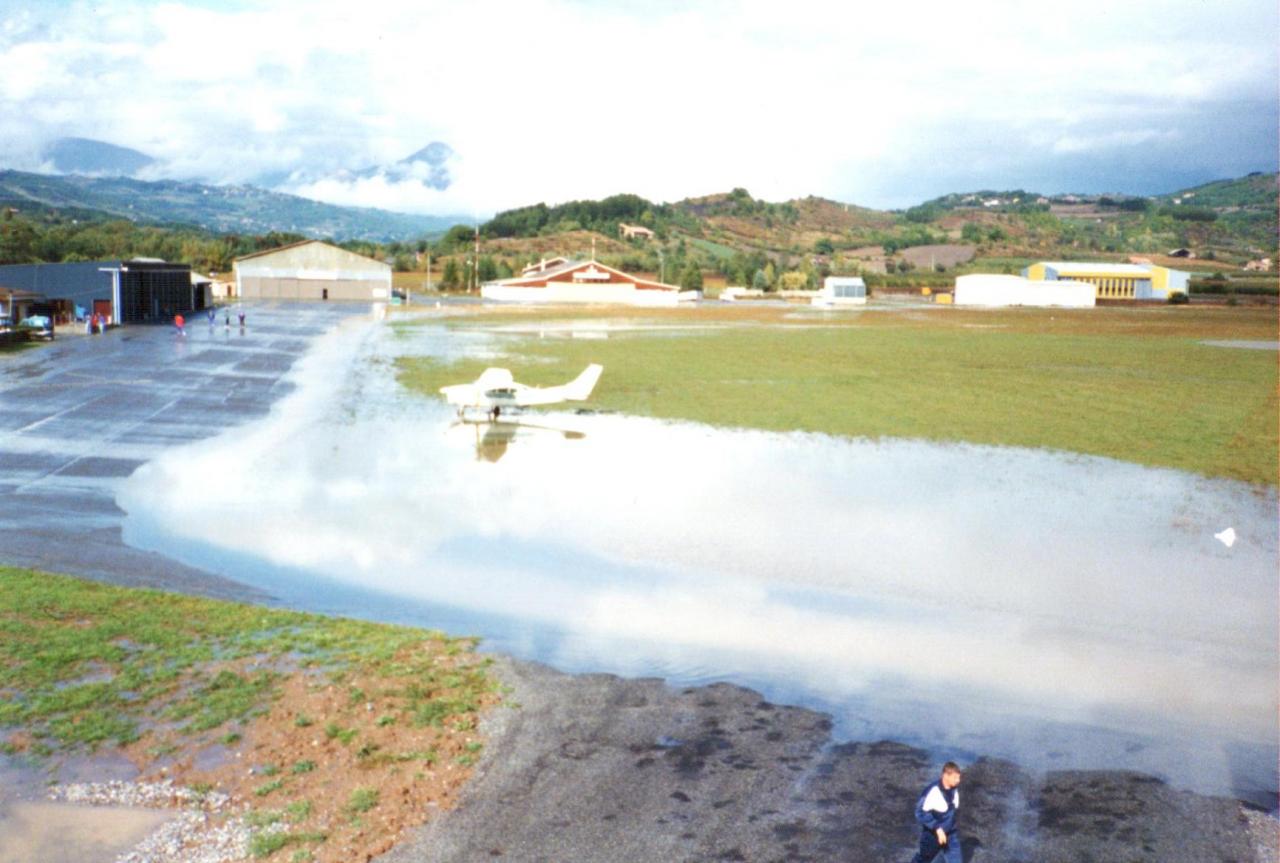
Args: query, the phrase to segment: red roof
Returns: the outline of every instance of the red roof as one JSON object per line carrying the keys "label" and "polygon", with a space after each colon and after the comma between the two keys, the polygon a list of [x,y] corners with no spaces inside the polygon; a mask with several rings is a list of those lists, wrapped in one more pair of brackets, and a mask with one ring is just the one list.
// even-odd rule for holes
{"label": "red roof", "polygon": [[493,283],[507,287],[545,288],[552,282],[562,283],[569,282],[580,284],[633,284],[639,290],[680,291],[678,286],[663,283],[637,277],[615,268],[591,260],[589,261],[571,262],[539,272],[533,272],[528,275],[501,280]]}

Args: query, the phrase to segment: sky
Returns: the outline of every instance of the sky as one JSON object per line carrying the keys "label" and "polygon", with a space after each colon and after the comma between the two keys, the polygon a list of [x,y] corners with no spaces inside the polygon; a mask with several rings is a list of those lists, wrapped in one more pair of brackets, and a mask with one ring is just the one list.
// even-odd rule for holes
{"label": "sky", "polygon": [[[265,185],[326,201],[420,213],[481,216],[521,205],[632,193],[663,202],[744,187],[756,197],[776,201],[812,195],[879,208],[902,208],[942,194],[985,189],[1153,194],[1276,167],[1280,145],[1280,13],[1274,0],[1076,0],[1069,4],[1026,3],[1021,0],[850,2],[483,0],[306,0],[100,0],[0,1],[0,167],[50,171],[42,149],[61,136],[92,138],[140,150],[158,160],[146,176]],[[444,142],[453,154],[429,171],[365,172],[397,162],[433,142]]]}

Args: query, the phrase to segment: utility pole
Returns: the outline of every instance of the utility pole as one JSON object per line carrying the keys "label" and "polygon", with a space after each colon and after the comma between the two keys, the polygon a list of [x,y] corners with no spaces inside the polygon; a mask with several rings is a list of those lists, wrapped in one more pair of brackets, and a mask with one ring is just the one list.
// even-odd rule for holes
{"label": "utility pole", "polygon": [[426,247],[426,288],[428,292],[431,290],[431,251],[429,241]]}
{"label": "utility pole", "polygon": [[477,219],[475,226],[475,234],[473,268],[473,283],[474,289],[478,291],[479,286],[478,281],[479,242],[479,224]]}

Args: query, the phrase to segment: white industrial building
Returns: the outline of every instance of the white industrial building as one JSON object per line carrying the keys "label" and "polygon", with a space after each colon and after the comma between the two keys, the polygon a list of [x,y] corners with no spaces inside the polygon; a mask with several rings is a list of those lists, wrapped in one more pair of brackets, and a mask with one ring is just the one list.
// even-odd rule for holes
{"label": "white industrial building", "polygon": [[1063,280],[1049,281],[1034,280],[1015,275],[991,274],[971,274],[956,277],[954,299],[954,305],[996,307],[1016,306],[1065,307],[1092,307],[1096,305],[1096,286],[1088,282]]}
{"label": "white industrial building", "polygon": [[309,240],[237,258],[234,263],[236,294],[243,299],[347,300],[386,300],[391,296],[392,280],[390,265],[320,241]]}

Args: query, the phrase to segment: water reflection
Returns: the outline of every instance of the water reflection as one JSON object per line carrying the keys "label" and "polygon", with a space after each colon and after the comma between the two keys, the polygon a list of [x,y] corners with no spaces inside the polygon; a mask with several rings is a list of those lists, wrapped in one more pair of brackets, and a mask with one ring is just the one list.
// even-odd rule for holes
{"label": "water reflection", "polygon": [[[266,588],[297,606],[417,623],[484,635],[490,648],[574,669],[663,676],[682,682],[727,679],[759,687],[772,698],[830,709],[844,733],[1013,757],[1032,766],[1131,767],[1159,772],[1191,787],[1218,792],[1274,788],[1277,694],[1276,497],[1240,485],[1059,453],[715,430],[614,416],[542,415],[537,422],[556,430],[456,427],[443,405],[406,398],[385,375],[386,354],[409,344],[368,331],[359,343],[348,334],[326,342],[297,369],[299,388],[264,422],[143,467],[122,492],[128,541]],[[1229,525],[1240,537],[1230,550],[1212,536]],[[432,349],[449,351],[449,333],[431,330]]]}
{"label": "water reflection", "polygon": [[540,433],[554,433],[566,440],[578,440],[585,437],[585,433],[579,430],[545,425],[522,419],[509,419],[501,421],[478,420],[462,418],[454,421],[453,427],[468,430],[465,432],[474,435],[476,459],[493,463],[502,458],[506,454],[508,446],[515,440],[518,435],[525,437]]}

